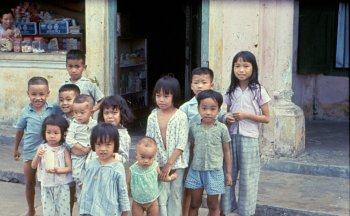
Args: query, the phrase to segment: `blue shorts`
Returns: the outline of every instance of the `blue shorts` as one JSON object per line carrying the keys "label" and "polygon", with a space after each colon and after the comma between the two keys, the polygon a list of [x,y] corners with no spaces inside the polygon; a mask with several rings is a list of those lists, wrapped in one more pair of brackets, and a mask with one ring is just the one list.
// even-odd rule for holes
{"label": "blue shorts", "polygon": [[186,179],[185,184],[185,188],[192,189],[200,189],[204,188],[208,195],[213,195],[224,194],[225,192],[225,179],[223,169],[217,170],[199,171],[193,170],[190,166]]}

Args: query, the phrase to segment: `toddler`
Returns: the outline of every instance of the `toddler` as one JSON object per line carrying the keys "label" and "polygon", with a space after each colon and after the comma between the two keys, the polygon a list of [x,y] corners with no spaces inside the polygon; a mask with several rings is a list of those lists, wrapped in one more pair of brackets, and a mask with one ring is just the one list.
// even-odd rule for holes
{"label": "toddler", "polygon": [[53,114],[47,117],[44,121],[42,127],[42,135],[46,143],[40,145],[34,158],[31,165],[33,169],[38,169],[37,177],[39,182],[41,183],[41,198],[43,209],[43,215],[70,215],[70,193],[69,184],[72,180],[71,171],[72,169],[70,153],[64,144],[65,136],[68,126],[68,121],[61,116]]}

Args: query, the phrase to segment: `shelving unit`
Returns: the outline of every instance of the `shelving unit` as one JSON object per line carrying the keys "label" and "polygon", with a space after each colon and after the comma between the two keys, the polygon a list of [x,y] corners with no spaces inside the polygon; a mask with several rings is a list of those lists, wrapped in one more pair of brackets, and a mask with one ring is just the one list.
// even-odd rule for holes
{"label": "shelving unit", "polygon": [[119,94],[128,102],[129,106],[133,109],[135,114],[138,112],[146,109],[148,105],[148,78],[147,55],[147,38],[122,37],[118,37],[118,47],[119,65],[117,75],[118,79],[117,92]]}

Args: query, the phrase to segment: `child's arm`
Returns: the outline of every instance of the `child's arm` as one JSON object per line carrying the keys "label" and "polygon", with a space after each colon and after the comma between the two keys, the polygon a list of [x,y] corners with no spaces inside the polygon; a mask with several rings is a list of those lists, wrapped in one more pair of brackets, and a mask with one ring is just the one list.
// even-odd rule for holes
{"label": "child's arm", "polygon": [[161,180],[163,181],[168,177],[172,167],[176,161],[183,152],[182,150],[176,149],[175,149],[173,153],[165,165],[162,169],[162,171],[160,175]]}
{"label": "child's arm", "polygon": [[103,97],[102,99],[101,99],[98,101],[97,102],[93,107],[92,111],[93,113],[100,109],[100,107],[104,99]]}
{"label": "child's arm", "polygon": [[81,156],[86,155],[90,152],[91,148],[92,147],[86,146],[88,147],[85,147],[82,145],[78,143],[77,143],[71,148],[71,152],[75,155]]}
{"label": "child's arm", "polygon": [[66,141],[67,145],[70,147],[72,154],[76,155],[81,156],[88,154],[91,149],[90,147],[84,147],[83,145],[79,144],[77,140],[75,138],[75,130],[76,130],[73,122],[72,122],[69,127],[67,132]]}
{"label": "child's arm", "polygon": [[256,122],[263,123],[268,123],[270,119],[269,111],[269,107],[267,102],[260,107],[262,114],[260,115],[256,115],[252,113],[242,112],[238,112],[232,113],[232,115],[235,120],[239,120],[248,119]]}
{"label": "child's arm", "polygon": [[131,190],[130,186],[131,176],[131,172],[129,168],[126,180],[127,182],[127,188],[129,196],[131,196]]}
{"label": "child's arm", "polygon": [[19,145],[23,137],[24,133],[24,131],[19,129],[17,129],[15,136],[15,144],[13,152],[13,155],[15,160],[19,160],[19,159],[21,155],[19,151],[18,152]]}
{"label": "child's arm", "polygon": [[224,143],[226,144],[223,144],[224,157],[225,167],[226,167],[225,174],[225,180],[226,186],[230,186],[232,185],[232,181],[231,170],[232,170],[231,165],[232,167],[231,161],[230,148],[228,143]]}
{"label": "child's arm", "polygon": [[[167,176],[165,179],[160,179],[159,177],[159,180],[166,182],[170,182],[174,181],[177,177],[177,173],[176,172],[172,173],[173,174]],[[161,171],[158,165],[156,168],[156,170],[159,176],[161,173]]]}
{"label": "child's arm", "polygon": [[72,171],[72,163],[69,151],[66,149],[65,148],[64,153],[65,167],[63,168],[56,168],[47,170],[48,173],[58,174],[62,174],[69,173]]}
{"label": "child's arm", "polygon": [[32,161],[31,166],[34,169],[36,169],[39,163],[44,155],[46,151],[44,147],[41,144],[38,149],[35,156],[34,157]]}

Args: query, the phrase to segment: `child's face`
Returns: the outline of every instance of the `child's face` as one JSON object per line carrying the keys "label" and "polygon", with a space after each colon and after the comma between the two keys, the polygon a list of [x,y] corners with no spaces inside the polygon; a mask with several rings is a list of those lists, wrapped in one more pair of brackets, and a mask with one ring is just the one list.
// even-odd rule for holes
{"label": "child's face", "polygon": [[152,165],[156,155],[156,147],[154,146],[147,147],[141,144],[141,146],[137,146],[136,159],[138,163],[138,166],[144,167],[148,167],[151,165]]}
{"label": "child's face", "polygon": [[235,65],[233,67],[235,77],[240,81],[249,81],[249,79],[251,76],[253,71],[253,67],[251,63],[243,60],[242,58],[239,58],[237,62],[233,64]]}
{"label": "child's face", "polygon": [[47,85],[41,84],[37,84],[39,85],[29,85],[28,89],[27,94],[34,109],[37,110],[41,111],[42,109],[45,105],[47,97],[48,97],[50,92]]}
{"label": "child's face", "polygon": [[103,118],[106,123],[110,123],[116,126],[119,126],[121,121],[121,117],[120,110],[121,109],[110,107],[103,109]]}
{"label": "child's face", "polygon": [[96,143],[95,144],[95,151],[101,163],[107,163],[112,161],[113,159],[114,161],[114,150],[115,144],[113,140],[110,140],[109,138],[105,140],[98,139]]}
{"label": "child's face", "polygon": [[70,91],[64,91],[59,93],[59,105],[62,111],[68,116],[72,116],[73,114],[73,102],[76,96],[77,96],[75,91],[72,91],[68,90]]}
{"label": "child's face", "polygon": [[56,147],[54,146],[59,146],[62,136],[61,131],[59,126],[55,125],[46,125],[45,136],[47,142],[49,146]]}
{"label": "child's face", "polygon": [[68,59],[66,63],[66,67],[70,77],[70,80],[73,82],[75,82],[81,78],[82,76],[83,71],[85,70],[87,66],[84,64],[82,59]]}
{"label": "child's face", "polygon": [[198,111],[202,119],[202,123],[206,124],[210,124],[214,123],[219,112],[219,107],[217,102],[211,98],[208,98],[201,100],[199,105],[198,107]]}
{"label": "child's face", "polygon": [[87,124],[88,123],[90,118],[92,114],[92,107],[88,102],[85,102],[81,103],[73,103],[74,119],[75,119],[79,122],[83,124]]}
{"label": "child's face", "polygon": [[13,22],[13,17],[11,13],[7,13],[9,14],[3,14],[3,17],[2,15],[0,22],[1,20],[1,24],[2,26],[5,30],[10,29],[12,28]]}
{"label": "child's face", "polygon": [[170,94],[166,94],[162,91],[158,92],[160,93],[156,93],[155,97],[157,106],[162,110],[166,110],[170,109],[174,107],[173,102],[173,94],[169,93]]}
{"label": "child's face", "polygon": [[194,94],[196,95],[202,91],[212,89],[214,85],[214,83],[212,82],[209,74],[203,74],[199,75],[193,75],[192,77],[191,88]]}

